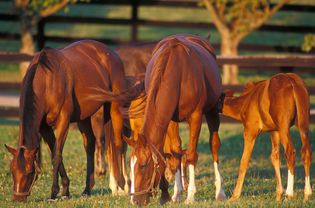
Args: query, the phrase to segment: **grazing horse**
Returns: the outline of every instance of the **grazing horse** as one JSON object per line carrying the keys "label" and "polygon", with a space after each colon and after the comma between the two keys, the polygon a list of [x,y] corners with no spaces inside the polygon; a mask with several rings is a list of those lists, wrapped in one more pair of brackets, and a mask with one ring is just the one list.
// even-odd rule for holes
{"label": "grazing horse", "polygon": [[288,167],[288,180],[286,194],[289,198],[293,196],[295,160],[295,149],[291,140],[289,130],[291,126],[295,124],[299,131],[302,144],[301,153],[305,171],[305,183],[304,196],[306,200],[311,196],[312,192],[310,184],[310,174],[311,153],[309,137],[309,95],[306,87],[302,79],[298,75],[291,73],[286,74],[279,74],[275,75],[268,80],[248,84],[242,94],[238,98],[227,92],[224,100],[222,113],[225,115],[241,121],[244,126],[244,148],[240,166],[238,179],[231,199],[234,200],[240,198],[243,183],[251,155],[257,136],[262,132],[270,132],[272,145],[271,160],[275,170],[276,180],[277,184],[276,191],[277,194],[276,199],[281,200],[283,189],[281,182],[280,165],[280,142],[284,149]]}
{"label": "grazing horse", "polygon": [[[14,182],[13,191],[14,200],[20,201],[24,201],[30,193],[38,174],[38,158],[40,138],[38,133],[40,133],[49,147],[52,153],[53,175],[53,184],[50,199],[54,200],[59,192],[58,173],[61,175],[63,189],[62,197],[69,197],[69,180],[64,167],[62,159],[62,151],[67,135],[70,122],[78,122],[78,126],[84,138],[84,144],[87,155],[87,167],[86,186],[82,195],[89,195],[94,184],[94,159],[95,137],[92,131],[91,124],[91,116],[103,105],[104,109],[105,124],[108,120],[112,120],[114,135],[116,140],[121,140],[121,135],[123,124],[123,117],[119,109],[120,105],[120,101],[113,101],[113,93],[117,94],[125,90],[125,83],[123,65],[118,55],[103,44],[95,41],[87,40],[74,43],[62,49],[45,49],[38,53],[33,59],[23,81],[20,102],[20,130],[17,150],[7,146],[8,151],[12,153],[14,157],[11,163],[11,170]],[[102,96],[103,100],[91,99],[91,95],[98,97],[100,92],[95,89],[102,89]],[[123,189],[125,179],[121,178],[119,183]],[[56,128],[56,137],[55,137],[52,126]]]}
{"label": "grazing horse", "polygon": [[190,137],[188,147],[186,153],[188,165],[190,172],[188,192],[186,203],[190,203],[194,201],[194,194],[196,191],[194,180],[194,170],[197,160],[197,154],[196,150],[202,121],[202,115],[205,114],[210,132],[211,147],[214,160],[216,185],[216,199],[222,199],[226,197],[222,187],[222,181],[219,170],[218,163],[218,151],[220,146],[220,142],[218,134],[219,122],[219,116],[216,107],[217,102],[222,92],[222,88],[219,68],[216,62],[212,46],[204,39],[197,36],[189,35],[175,35],[167,38],[158,43],[154,51],[151,59],[147,67],[145,78],[145,88],[147,95],[147,101],[145,109],[144,120],[137,142],[133,140],[126,142],[134,147],[131,156],[131,202],[138,204],[143,204],[148,203],[150,197],[154,191],[158,184],[162,192],[160,203],[162,204],[170,200],[168,189],[168,183],[164,176],[164,172],[166,165],[165,159],[162,154],[165,141],[165,136],[169,123],[172,120],[177,122],[187,120],[190,128]]}
{"label": "grazing horse", "polygon": [[[183,188],[181,184],[181,177],[180,168],[182,152],[181,145],[181,139],[179,135],[179,127],[177,122],[171,121],[168,126],[164,145],[163,150],[163,154],[166,159],[167,173],[169,173],[169,176],[175,175],[174,194],[172,197],[172,201],[179,201]],[[143,124],[143,116],[146,103],[146,96],[142,96],[137,99],[133,100],[130,105],[128,114],[130,119],[130,126],[133,133],[133,140],[137,141],[141,132],[141,128]]]}

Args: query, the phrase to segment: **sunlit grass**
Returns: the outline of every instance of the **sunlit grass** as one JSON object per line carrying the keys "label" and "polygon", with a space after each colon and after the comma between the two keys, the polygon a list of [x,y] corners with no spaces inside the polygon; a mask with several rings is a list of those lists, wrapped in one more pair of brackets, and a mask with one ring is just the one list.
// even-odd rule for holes
{"label": "sunlit grass", "polygon": [[[212,158],[209,150],[208,139],[209,133],[204,124],[200,136],[198,148],[199,158],[196,170],[196,184],[197,188],[196,201],[191,207],[302,207],[312,207],[315,202],[314,197],[308,202],[303,202],[304,173],[299,151],[301,146],[296,129],[293,129],[291,136],[296,148],[297,155],[295,187],[295,197],[292,201],[275,202],[275,184],[274,171],[271,163],[269,157],[271,150],[270,140],[268,134],[263,134],[257,139],[252,158],[245,181],[242,196],[238,202],[216,202],[214,199],[215,190],[214,183],[214,176]],[[50,195],[52,180],[50,160],[46,146],[42,145],[43,161],[43,169],[38,180],[35,185],[29,198],[27,203],[11,203],[12,191],[12,179],[9,170],[9,163],[11,159],[11,155],[6,152],[4,148],[0,148],[0,167],[0,207],[130,207],[129,197],[115,197],[111,196],[108,184],[108,173],[105,177],[97,178],[91,197],[87,198],[81,198],[80,195],[84,188],[85,180],[86,162],[84,150],[81,136],[78,131],[72,127],[65,145],[63,157],[66,169],[71,181],[70,185],[71,199],[52,203],[46,202]],[[227,195],[231,196],[237,177],[239,162],[241,157],[243,146],[242,126],[239,124],[223,124],[220,129],[221,145],[220,153],[221,171],[224,178],[224,184]],[[13,123],[9,125],[0,125],[0,146],[6,143],[15,147],[17,143],[18,133],[18,126]],[[183,146],[187,145],[188,133],[187,124],[182,124],[180,128],[181,135],[183,142]],[[287,169],[285,163],[283,152],[282,153],[282,164],[281,166],[283,185],[286,186],[286,177]],[[185,206],[183,201],[180,203],[169,203],[164,207],[181,207]],[[150,207],[158,207],[158,199],[156,198],[150,202]],[[315,127],[311,125],[311,138],[315,137]],[[313,174],[310,179],[313,185],[315,181]],[[169,190],[173,193],[173,181]],[[314,166],[312,166],[311,173],[315,171]],[[315,143],[311,139],[313,147]]]}

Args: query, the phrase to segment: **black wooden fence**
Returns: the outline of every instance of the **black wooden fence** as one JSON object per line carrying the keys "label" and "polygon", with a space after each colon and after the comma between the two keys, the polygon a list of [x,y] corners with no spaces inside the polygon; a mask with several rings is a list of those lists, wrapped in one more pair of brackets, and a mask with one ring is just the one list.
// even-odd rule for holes
{"label": "black wooden fence", "polygon": [[[132,42],[140,42],[139,35],[139,26],[163,27],[170,28],[170,27],[183,28],[193,28],[214,29],[214,25],[208,22],[176,21],[148,20],[139,17],[139,8],[142,6],[157,7],[155,6],[172,7],[181,7],[193,9],[200,9],[200,7],[197,0],[116,0],[109,0],[105,1],[97,0],[92,0],[88,2],[78,2],[77,4],[89,6],[90,5],[113,5],[118,6],[122,5],[131,7],[131,13],[129,18],[114,18],[92,17],[55,15],[42,19],[37,26],[37,31],[34,35],[37,41],[38,48],[40,49],[44,47],[47,41],[54,42],[72,42],[83,38],[81,37],[66,36],[68,37],[45,35],[45,29],[47,25],[57,23],[72,23],[70,24],[87,23],[105,25],[121,25],[130,26],[131,30],[129,39],[124,39],[114,38],[110,39],[106,38],[91,38],[107,44],[116,45],[128,44]],[[315,33],[315,26],[287,25],[275,25],[265,24],[258,30],[261,31],[284,33],[296,33],[300,34]],[[274,45],[252,44],[240,44],[240,50],[253,51],[265,51],[288,52],[302,52],[299,46],[287,45]],[[285,5],[280,11],[297,12],[300,14],[307,12],[315,12],[315,6],[309,5]],[[17,40],[21,37],[18,33],[0,32],[0,39],[11,40]],[[0,9],[0,20],[18,21],[18,15],[4,13]],[[10,0],[0,0],[0,2],[7,2]],[[218,44],[214,44],[214,48],[218,48]]]}

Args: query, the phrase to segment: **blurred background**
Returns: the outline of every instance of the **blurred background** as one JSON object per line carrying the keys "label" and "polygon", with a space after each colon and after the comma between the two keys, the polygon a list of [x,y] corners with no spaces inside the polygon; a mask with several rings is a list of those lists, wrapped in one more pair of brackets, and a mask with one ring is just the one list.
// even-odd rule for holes
{"label": "blurred background", "polygon": [[[180,33],[187,33],[194,34],[209,38],[219,56],[218,61],[222,68],[222,78],[226,87],[239,91],[248,80],[255,81],[265,79],[278,72],[296,72],[302,76],[310,88],[311,94],[315,93],[314,87],[315,83],[313,72],[315,59],[313,46],[315,42],[315,0],[276,0],[272,1],[262,0],[245,0],[241,1],[233,0],[137,0],[0,0],[0,117],[17,117],[17,112],[19,86],[32,55],[44,47],[62,47],[77,40],[86,39],[94,39],[110,45],[113,49],[131,44],[140,44],[157,41],[169,35]],[[225,63],[233,63],[237,65],[222,65]],[[310,99],[315,102],[313,95]]]}
{"label": "blurred background", "polygon": [[[11,156],[4,148],[5,143],[16,147],[19,134],[19,125],[18,112],[20,85],[29,61],[35,53],[44,47],[63,47],[74,41],[84,39],[94,39],[107,44],[114,49],[130,45],[139,45],[158,41],[167,36],[179,33],[189,33],[209,38],[216,50],[217,60],[220,66],[225,89],[233,89],[239,93],[247,82],[267,79],[274,74],[281,72],[293,72],[299,74],[305,81],[310,91],[311,109],[310,139],[315,138],[315,72],[315,0],[162,0],[0,0],[0,159],[0,203],[0,207],[130,207],[128,197],[111,198],[107,180],[97,180],[91,197],[87,200],[79,197],[84,187],[85,157],[81,136],[75,128],[71,128],[64,150],[64,161],[71,180],[71,191],[73,198],[48,204],[46,200],[49,196],[51,180],[51,167],[49,151],[43,151],[43,169],[29,199],[28,204],[12,204],[12,180],[9,168]],[[274,172],[270,159],[271,146],[268,133],[262,134],[256,143],[243,191],[242,199],[235,203],[234,207],[278,207],[283,205],[289,207],[314,207],[314,198],[307,203],[303,201],[304,171],[300,158],[300,151],[301,146],[298,131],[294,127],[291,136],[297,151],[296,186],[296,194],[294,199],[279,203],[275,203],[275,183]],[[221,145],[220,154],[220,164],[225,183],[225,191],[230,196],[233,190],[243,149],[243,125],[226,118],[222,118],[223,123],[220,128]],[[229,202],[223,203],[214,201],[213,171],[208,142],[209,134],[205,123],[203,124],[198,145],[199,158],[196,173],[197,196],[195,207],[230,207]],[[180,125],[180,131],[183,147],[187,146],[189,134],[188,127],[185,123]],[[281,168],[284,184],[286,179],[286,163],[283,156]],[[315,173],[314,164],[310,173]],[[312,185],[315,182],[312,174]],[[158,203],[156,198],[153,203]],[[168,207],[174,207],[171,203]]]}

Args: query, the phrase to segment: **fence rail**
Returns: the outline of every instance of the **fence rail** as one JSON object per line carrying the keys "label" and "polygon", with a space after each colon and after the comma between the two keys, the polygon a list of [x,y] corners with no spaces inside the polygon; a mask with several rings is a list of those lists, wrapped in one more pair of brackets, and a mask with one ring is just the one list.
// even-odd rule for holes
{"label": "fence rail", "polygon": [[[86,2],[76,2],[80,5],[104,5],[127,6],[131,6],[131,13],[129,18],[112,18],[90,17],[55,15],[43,19],[38,23],[36,35],[35,33],[34,36],[37,41],[38,48],[41,49],[47,41],[56,42],[72,42],[83,38],[88,39],[94,39],[108,44],[115,45],[127,44],[140,41],[138,36],[140,26],[162,27],[191,28],[211,29],[215,28],[213,24],[209,22],[172,21],[167,21],[143,19],[139,17],[139,8],[144,6],[149,7],[154,7],[158,6],[165,7],[182,7],[194,9],[199,9],[201,8],[197,0],[110,0],[106,1],[98,0],[93,0]],[[53,36],[45,34],[45,29],[47,25],[55,24],[66,23],[74,24],[83,23],[109,25],[125,25],[131,27],[130,37],[127,39],[112,38],[114,39],[104,38],[86,37],[64,36]],[[299,25],[276,25],[264,24],[258,31],[284,33],[296,33],[300,34],[315,33],[315,26]],[[241,44],[239,48],[242,51],[264,51],[287,52],[295,52],[302,53],[301,48],[293,45],[273,45],[251,44]],[[285,5],[280,11],[307,13],[315,12],[315,6],[311,5]],[[0,39],[11,40],[19,40],[20,38],[18,33],[1,32],[0,35]],[[0,20],[13,21],[19,21],[18,15],[5,13],[0,11]],[[0,2],[10,2],[7,0],[0,0]],[[219,48],[219,45],[215,44],[214,47]],[[315,54],[315,49],[310,52]]]}
{"label": "fence rail", "polygon": [[[273,70],[277,69],[283,71],[304,72],[315,71],[315,55],[255,55],[253,56],[218,56],[217,61],[219,65],[228,64],[236,64],[242,68],[259,71],[264,70],[269,68]],[[17,62],[30,60],[33,56],[18,53],[14,52],[10,52],[0,51],[0,62]],[[18,109],[15,107],[10,107],[0,106],[0,117],[18,117]],[[20,88],[20,83],[16,82],[0,82],[0,92],[7,91],[18,91]],[[242,85],[223,85],[224,89],[228,89],[232,90],[236,92],[241,92],[244,86]],[[230,123],[235,121],[226,117],[222,116],[222,122],[226,122]],[[315,87],[309,87],[309,91],[310,95],[315,95]],[[311,114],[310,121],[315,124],[315,114]]]}

